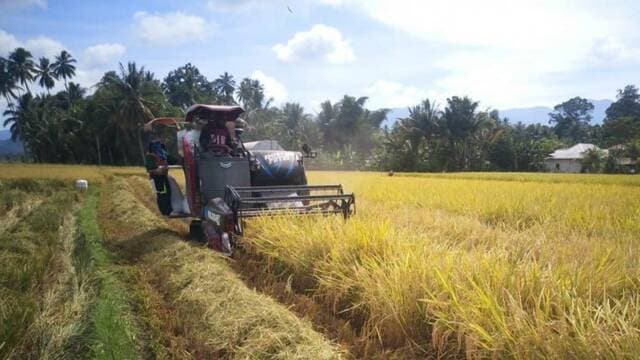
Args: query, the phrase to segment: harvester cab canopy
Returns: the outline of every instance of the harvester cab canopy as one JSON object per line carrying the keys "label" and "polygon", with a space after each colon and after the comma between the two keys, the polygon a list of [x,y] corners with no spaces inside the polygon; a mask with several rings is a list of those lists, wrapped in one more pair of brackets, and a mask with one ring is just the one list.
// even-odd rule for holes
{"label": "harvester cab canopy", "polygon": [[184,122],[191,123],[198,120],[203,120],[212,121],[221,118],[227,121],[235,121],[245,111],[239,106],[235,105],[231,106],[225,105],[214,105],[194,104],[187,109]]}

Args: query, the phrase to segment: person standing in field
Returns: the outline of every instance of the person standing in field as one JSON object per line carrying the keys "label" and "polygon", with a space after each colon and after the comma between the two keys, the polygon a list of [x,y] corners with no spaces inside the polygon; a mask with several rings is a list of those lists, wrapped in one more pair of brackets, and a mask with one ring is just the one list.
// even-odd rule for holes
{"label": "person standing in field", "polygon": [[182,204],[185,201],[176,182],[168,175],[169,165],[179,162],[170,155],[165,145],[157,135],[151,135],[147,153],[145,159],[145,166],[156,193],[157,205],[162,215],[169,216],[178,216],[187,212]]}

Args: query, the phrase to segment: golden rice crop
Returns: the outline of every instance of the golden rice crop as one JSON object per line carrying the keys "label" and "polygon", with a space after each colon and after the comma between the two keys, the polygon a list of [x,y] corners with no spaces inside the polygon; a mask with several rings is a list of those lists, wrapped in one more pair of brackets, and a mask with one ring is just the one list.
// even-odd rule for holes
{"label": "golden rice crop", "polygon": [[[638,258],[640,226],[640,177],[626,176],[549,174],[397,174],[393,178],[379,173],[335,172],[309,172],[310,184],[342,182],[347,190],[356,192],[358,213],[346,222],[339,217],[263,218],[250,220],[242,243],[249,253],[258,254],[265,267],[264,276],[282,278],[292,289],[313,297],[327,312],[350,323],[357,333],[353,355],[370,357],[523,358],[634,358],[640,351],[640,266]],[[336,348],[275,302],[246,288],[225,262],[206,249],[184,243],[166,229],[167,225],[135,200],[134,193],[146,190],[143,178],[126,182],[112,175],[144,174],[143,169],[46,165],[3,165],[0,183],[0,229],[16,228],[22,218],[36,218],[32,213],[42,202],[28,193],[82,178],[102,185],[102,223],[116,249],[115,256],[125,256],[159,295],[158,301],[167,301],[177,324],[173,326],[187,341],[185,349],[199,343],[228,357],[337,357]],[[149,207],[153,201],[136,195]],[[256,318],[261,325],[252,327]],[[204,351],[191,354],[212,354]]]}
{"label": "golden rice crop", "polygon": [[541,179],[538,174],[518,180],[511,178],[496,180],[496,174],[468,176],[389,177],[383,174],[322,172],[309,174],[312,183],[332,183],[337,179],[357,195],[358,214],[346,222],[337,218],[260,218],[252,221],[244,239],[248,248],[286,267],[294,277],[313,277],[315,282],[310,291],[339,317],[361,319],[361,338],[387,349],[412,349],[418,353],[453,357],[566,358],[631,358],[640,351],[640,270],[638,258],[640,226],[640,192],[630,177],[602,177],[581,183],[582,175],[562,175],[563,181]]}
{"label": "golden rice crop", "polygon": [[145,174],[144,168],[138,167],[120,167],[102,166],[80,165],[39,164],[5,163],[7,164],[0,164],[0,179],[8,180],[11,179],[27,179],[31,180],[35,179],[46,180],[72,181],[76,179],[87,179],[90,183],[94,182],[99,183],[103,181],[105,176],[112,175]]}
{"label": "golden rice crop", "polygon": [[476,172],[464,172],[462,173],[396,173],[395,176],[414,177],[422,177],[448,179],[470,179],[508,181],[531,182],[569,183],[598,184],[611,184],[636,186],[640,186],[640,177],[636,176],[601,174],[581,174],[559,173],[510,173]]}

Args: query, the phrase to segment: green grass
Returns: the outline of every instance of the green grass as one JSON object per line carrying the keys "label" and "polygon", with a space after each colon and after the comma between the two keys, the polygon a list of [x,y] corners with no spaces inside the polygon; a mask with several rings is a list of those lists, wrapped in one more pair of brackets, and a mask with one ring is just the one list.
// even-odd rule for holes
{"label": "green grass", "polygon": [[90,272],[95,274],[94,282],[96,289],[95,302],[91,305],[88,316],[88,325],[85,335],[90,358],[99,359],[133,359],[140,358],[136,345],[137,328],[133,319],[130,315],[131,309],[127,296],[126,286],[119,280],[122,276],[114,263],[111,254],[104,246],[101,232],[97,222],[97,213],[98,191],[91,191],[80,212],[79,223],[81,238],[76,249],[76,266],[84,272]]}

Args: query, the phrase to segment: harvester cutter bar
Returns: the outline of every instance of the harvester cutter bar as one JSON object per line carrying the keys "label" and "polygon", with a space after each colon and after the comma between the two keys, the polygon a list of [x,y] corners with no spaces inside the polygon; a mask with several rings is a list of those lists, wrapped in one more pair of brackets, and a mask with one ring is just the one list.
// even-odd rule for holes
{"label": "harvester cutter bar", "polygon": [[298,191],[328,191],[335,190],[339,194],[343,194],[343,189],[341,185],[286,185],[282,186],[266,186],[244,187],[228,187],[239,193],[254,192],[264,193],[265,192],[275,192]]}
{"label": "harvester cutter bar", "polygon": [[225,201],[233,211],[240,233],[242,228],[241,221],[244,218],[263,216],[294,215],[335,214],[342,214],[345,219],[355,213],[355,196],[351,194],[345,194],[341,185],[293,185],[291,186],[272,186],[238,187],[227,186],[225,193]]}

